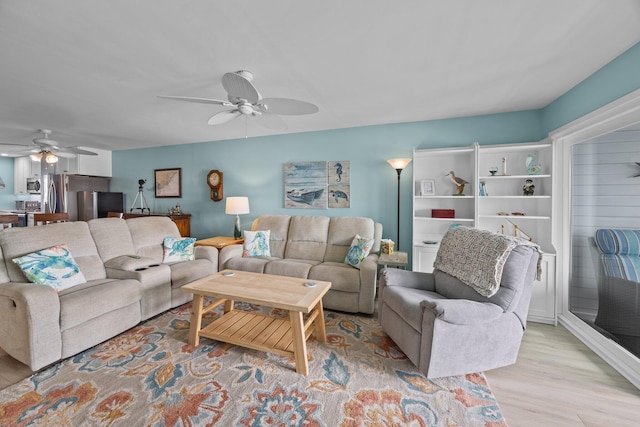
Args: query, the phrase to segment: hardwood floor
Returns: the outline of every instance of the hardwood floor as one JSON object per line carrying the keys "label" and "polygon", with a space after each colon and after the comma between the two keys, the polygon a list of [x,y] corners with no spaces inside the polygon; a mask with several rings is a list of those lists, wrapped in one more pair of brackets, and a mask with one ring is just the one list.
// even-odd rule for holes
{"label": "hardwood floor", "polygon": [[563,327],[529,322],[524,337],[517,363],[511,366],[486,372],[490,386],[510,427],[551,426],[584,426],[588,427],[603,426],[640,426],[640,391]]}
{"label": "hardwood floor", "polygon": [[[601,359],[564,328],[529,322],[517,363],[511,366],[486,372],[487,378],[510,427],[555,426],[569,427],[574,426],[594,427],[607,426],[625,427],[638,426],[640,418],[640,391]],[[7,355],[0,348],[0,390],[32,374],[30,370]]]}

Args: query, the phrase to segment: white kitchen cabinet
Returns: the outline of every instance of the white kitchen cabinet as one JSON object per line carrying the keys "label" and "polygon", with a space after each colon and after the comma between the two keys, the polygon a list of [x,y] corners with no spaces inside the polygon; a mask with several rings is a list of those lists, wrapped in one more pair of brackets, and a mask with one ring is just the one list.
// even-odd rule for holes
{"label": "white kitchen cabinet", "polygon": [[14,194],[19,195],[27,194],[27,178],[41,178],[40,161],[34,161],[28,156],[24,157],[18,157],[14,158]]}
{"label": "white kitchen cabinet", "polygon": [[[510,144],[482,146],[476,143],[469,147],[415,150],[413,164],[414,195],[413,200],[413,251],[412,266],[414,271],[431,272],[440,240],[451,226],[462,225],[529,238],[539,244],[545,254],[543,258],[543,279],[535,282],[529,318],[533,321],[556,323],[555,290],[555,250],[552,243],[552,207],[553,152],[551,143],[544,141],[536,143]],[[462,195],[456,195],[456,186],[447,175],[452,171],[458,177],[467,181]],[[454,218],[433,218],[433,209],[454,211]],[[525,195],[523,188],[528,179],[534,186],[533,195]],[[431,190],[428,195],[423,195],[423,188]]]}
{"label": "white kitchen cabinet", "polygon": [[76,174],[108,177],[112,177],[112,152],[107,150],[103,150],[87,147],[78,147],[78,148],[98,153],[94,156],[84,155],[80,154],[73,158],[64,158],[60,157],[56,169],[56,173],[61,174]]}
{"label": "white kitchen cabinet", "polygon": [[14,160],[14,194],[18,195],[22,195],[27,194],[27,179],[30,175],[31,171],[31,159],[28,157],[15,157]]}

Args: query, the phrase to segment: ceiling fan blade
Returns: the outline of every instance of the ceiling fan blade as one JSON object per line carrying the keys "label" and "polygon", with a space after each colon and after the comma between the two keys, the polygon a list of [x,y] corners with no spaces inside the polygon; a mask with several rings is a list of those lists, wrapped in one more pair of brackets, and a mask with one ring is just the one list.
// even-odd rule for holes
{"label": "ceiling fan blade", "polygon": [[228,110],[220,112],[214,115],[209,119],[208,124],[211,125],[217,125],[221,124],[226,123],[241,115],[240,111],[236,109],[232,110]]}
{"label": "ceiling fan blade", "polygon": [[226,106],[232,106],[233,104],[227,101],[218,100],[205,98],[192,97],[176,96],[157,96],[160,98],[174,100],[198,103],[210,104]]}
{"label": "ceiling fan blade", "polygon": [[68,158],[76,158],[77,156],[77,155],[73,153],[56,150],[57,151],[53,151],[54,154],[59,157]]}
{"label": "ceiling fan blade", "polygon": [[[60,152],[61,153],[79,154],[86,155],[90,155],[94,156],[98,155],[97,153],[75,147],[58,147],[52,151],[56,154]],[[64,157],[66,156],[61,156]]]}
{"label": "ceiling fan blade", "polygon": [[291,115],[304,115],[316,113],[320,109],[315,105],[307,102],[286,98],[265,98],[261,100],[260,104],[266,106],[266,111],[272,114]]}
{"label": "ceiling fan blade", "polygon": [[264,114],[254,115],[255,120],[257,124],[265,128],[273,130],[282,131],[286,130],[288,127],[284,121],[278,115],[263,113]]}
{"label": "ceiling fan blade", "polygon": [[222,78],[222,85],[227,92],[230,98],[240,98],[252,103],[257,103],[260,99],[259,93],[248,79],[236,73],[225,73]]}

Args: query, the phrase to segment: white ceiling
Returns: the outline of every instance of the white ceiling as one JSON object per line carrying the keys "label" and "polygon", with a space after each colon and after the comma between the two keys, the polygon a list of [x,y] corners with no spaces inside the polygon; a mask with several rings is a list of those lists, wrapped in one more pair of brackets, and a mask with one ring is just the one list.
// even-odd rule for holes
{"label": "white ceiling", "polygon": [[[467,116],[542,108],[636,43],[640,41],[640,2],[636,0],[458,0],[454,1],[426,0],[221,1],[203,0],[0,0],[0,144],[29,144],[40,128],[50,128],[61,145],[91,147],[114,150],[240,138],[245,136],[245,120],[241,118],[220,126],[208,126],[208,118],[225,107],[159,99],[156,95],[178,95],[226,99],[220,80],[225,72],[247,69],[255,74],[254,84],[264,97],[288,97],[317,104],[321,111],[310,116],[283,116],[288,133]],[[248,137],[276,134],[249,120],[246,130]]]}

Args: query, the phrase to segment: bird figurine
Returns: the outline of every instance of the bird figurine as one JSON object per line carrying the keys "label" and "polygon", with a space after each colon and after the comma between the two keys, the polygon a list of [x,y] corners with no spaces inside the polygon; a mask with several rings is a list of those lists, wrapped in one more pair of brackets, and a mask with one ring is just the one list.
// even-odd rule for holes
{"label": "bird figurine", "polygon": [[464,186],[469,182],[459,177],[456,177],[454,171],[450,171],[446,176],[450,176],[451,181],[457,186],[457,190],[456,195],[463,195],[464,187]]}

